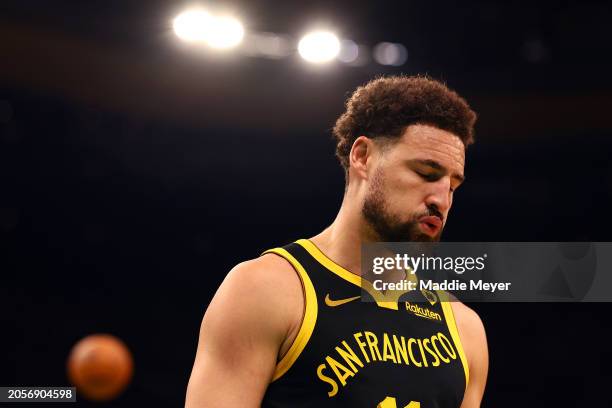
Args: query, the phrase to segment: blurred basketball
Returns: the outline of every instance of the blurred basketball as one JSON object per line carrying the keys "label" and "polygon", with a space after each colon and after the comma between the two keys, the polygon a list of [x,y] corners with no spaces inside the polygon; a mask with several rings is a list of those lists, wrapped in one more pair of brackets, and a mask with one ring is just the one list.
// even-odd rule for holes
{"label": "blurred basketball", "polygon": [[133,372],[133,361],[131,353],[125,344],[117,337],[107,334],[96,334],[85,337],[74,345],[68,358],[67,364],[68,376],[80,395],[92,400],[100,401],[113,399],[123,391],[131,380]]}

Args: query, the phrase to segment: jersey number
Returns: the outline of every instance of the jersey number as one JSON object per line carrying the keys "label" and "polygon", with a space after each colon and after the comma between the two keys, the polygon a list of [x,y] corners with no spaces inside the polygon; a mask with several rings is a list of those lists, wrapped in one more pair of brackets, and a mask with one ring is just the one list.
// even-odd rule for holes
{"label": "jersey number", "polygon": [[[397,408],[397,403],[395,398],[393,397],[389,397],[387,396],[384,400],[377,405],[377,408]],[[408,404],[403,408],[420,408],[420,402],[412,401]]]}

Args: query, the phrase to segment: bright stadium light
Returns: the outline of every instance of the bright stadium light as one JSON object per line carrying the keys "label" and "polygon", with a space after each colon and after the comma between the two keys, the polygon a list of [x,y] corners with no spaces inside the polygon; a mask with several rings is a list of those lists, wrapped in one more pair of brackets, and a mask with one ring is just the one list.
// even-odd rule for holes
{"label": "bright stadium light", "polygon": [[208,28],[212,20],[212,16],[205,11],[200,9],[191,9],[193,10],[188,10],[181,13],[173,20],[173,28],[176,35],[183,40],[191,42],[200,41],[206,41]]}
{"label": "bright stadium light", "polygon": [[244,29],[241,23],[237,19],[227,16],[213,16],[204,10],[200,9],[191,9],[180,14],[173,20],[173,27],[175,32],[178,37],[186,41],[193,42],[204,42],[214,48],[223,49],[232,47],[237,45],[242,41],[244,34]]}
{"label": "bright stadium light", "polygon": [[299,42],[298,47],[298,51],[302,58],[313,63],[321,63],[330,61],[336,57],[340,51],[340,41],[333,33],[322,31],[307,33]]}
{"label": "bright stadium light", "polygon": [[223,16],[225,17],[214,17],[208,31],[206,41],[211,47],[223,49],[233,47],[239,44],[242,40],[244,36],[244,29],[241,23],[235,18]]}

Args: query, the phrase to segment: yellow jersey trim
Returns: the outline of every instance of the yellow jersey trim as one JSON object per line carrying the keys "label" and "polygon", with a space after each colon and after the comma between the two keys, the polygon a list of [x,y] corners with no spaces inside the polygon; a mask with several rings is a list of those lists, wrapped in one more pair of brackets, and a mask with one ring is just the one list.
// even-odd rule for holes
{"label": "yellow jersey trim", "polygon": [[320,264],[343,279],[353,284],[361,287],[362,280],[360,276],[352,273],[334,262],[329,258],[313,243],[309,240],[305,239],[301,239],[296,242],[307,250],[311,256],[313,256]]}
{"label": "yellow jersey trim", "polygon": [[[451,301],[444,301],[440,300],[447,325],[452,338],[458,351],[460,359],[462,363],[464,370],[466,382],[466,390],[469,382],[469,367],[465,353],[461,342],[452,308]],[[438,295],[440,298],[440,294],[438,291]]]}
{"label": "yellow jersey trim", "polygon": [[275,248],[266,251],[262,254],[273,253],[285,258],[293,267],[297,273],[301,282],[304,295],[305,309],[304,315],[298,332],[292,344],[286,353],[277,364],[273,376],[272,381],[276,380],[286,373],[295,362],[306,346],[314,330],[317,318],[318,308],[316,293],[313,285],[308,275],[303,267],[289,252],[282,248]]}
{"label": "yellow jersey trim", "polygon": [[[305,239],[301,239],[295,242],[300,245],[318,262],[326,268],[341,278],[367,291],[373,298],[380,307],[394,310],[398,310],[398,298],[407,291],[391,291],[384,294],[375,289],[370,282],[351,272],[339,265],[326,256],[316,245],[309,240]],[[408,274],[412,280],[414,275]]]}

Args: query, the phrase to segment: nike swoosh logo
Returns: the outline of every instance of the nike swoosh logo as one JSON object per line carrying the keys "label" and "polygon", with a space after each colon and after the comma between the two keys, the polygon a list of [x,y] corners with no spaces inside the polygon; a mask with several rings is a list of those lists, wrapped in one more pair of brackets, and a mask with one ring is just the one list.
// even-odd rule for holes
{"label": "nike swoosh logo", "polygon": [[330,299],[329,294],[326,294],[325,299],[325,304],[328,306],[332,307],[336,307],[350,302],[358,299],[362,296],[358,296],[342,299],[334,300]]}

